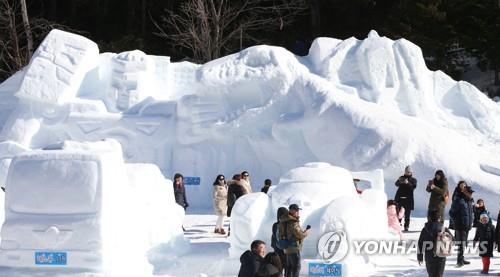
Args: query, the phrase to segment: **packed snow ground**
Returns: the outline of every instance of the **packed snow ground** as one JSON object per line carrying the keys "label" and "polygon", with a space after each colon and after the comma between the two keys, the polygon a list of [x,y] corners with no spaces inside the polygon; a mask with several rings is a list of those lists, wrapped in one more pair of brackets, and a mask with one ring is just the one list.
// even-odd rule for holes
{"label": "packed snow ground", "polygon": [[[186,217],[184,223],[186,236],[190,241],[190,252],[176,257],[158,255],[154,263],[155,267],[154,275],[161,276],[196,277],[211,276],[237,276],[240,264],[239,259],[229,258],[229,249],[230,245],[226,236],[213,234],[216,218],[211,211],[201,210],[203,211],[192,211]],[[390,276],[427,276],[424,265],[418,266],[416,255],[402,256],[372,256],[374,265],[373,269],[359,276],[375,276],[379,277]],[[14,270],[6,268],[0,268],[0,276],[24,277],[31,276],[47,277],[52,276],[91,277],[102,277],[102,274],[74,271],[54,274],[58,271],[22,270]],[[444,276],[478,276],[482,266],[480,256],[469,254],[465,258],[472,263],[461,268],[455,268],[456,256],[451,256],[447,260]],[[419,233],[426,221],[423,217],[413,218],[409,233],[403,233],[406,241],[418,240]],[[495,250],[495,257],[491,259],[490,276],[500,276],[500,257]],[[301,276],[307,276],[307,265],[313,260],[303,260]],[[475,230],[469,232],[469,241],[473,238]],[[224,222],[227,231],[228,220]],[[267,246],[267,251],[272,251],[271,247]],[[149,274],[145,272],[144,277]]]}

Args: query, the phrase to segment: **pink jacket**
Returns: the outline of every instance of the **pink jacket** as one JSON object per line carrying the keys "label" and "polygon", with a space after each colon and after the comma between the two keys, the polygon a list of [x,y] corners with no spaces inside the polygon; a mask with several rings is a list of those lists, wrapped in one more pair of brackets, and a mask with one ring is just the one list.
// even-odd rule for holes
{"label": "pink jacket", "polygon": [[393,229],[394,230],[399,234],[401,232],[401,228],[399,220],[403,218],[405,211],[404,207],[401,207],[399,214],[396,211],[396,206],[394,205],[390,205],[387,209],[388,224],[389,228]]}

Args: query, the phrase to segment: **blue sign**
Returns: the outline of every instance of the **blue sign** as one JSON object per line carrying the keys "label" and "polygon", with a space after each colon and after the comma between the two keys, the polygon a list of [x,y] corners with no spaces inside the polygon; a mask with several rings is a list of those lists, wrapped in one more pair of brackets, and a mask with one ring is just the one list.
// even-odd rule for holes
{"label": "blue sign", "polygon": [[342,276],[342,265],[340,264],[335,264],[315,263],[309,263],[309,272],[308,276],[322,277],[325,276]]}
{"label": "blue sign", "polygon": [[184,177],[183,182],[184,180],[184,185],[195,186],[199,186],[201,182],[201,178],[199,177]]}
{"label": "blue sign", "polygon": [[35,252],[35,264],[38,265],[67,265],[67,253],[65,252]]}

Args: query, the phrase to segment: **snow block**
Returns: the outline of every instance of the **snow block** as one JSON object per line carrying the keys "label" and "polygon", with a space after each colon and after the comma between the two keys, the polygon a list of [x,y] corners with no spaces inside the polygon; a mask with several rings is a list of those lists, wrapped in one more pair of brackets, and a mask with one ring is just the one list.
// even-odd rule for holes
{"label": "snow block", "polygon": [[[156,165],[144,164],[128,165],[124,163],[120,144],[115,140],[103,140],[95,142],[64,141],[47,146],[45,150],[27,151],[13,157],[6,183],[5,204],[5,220],[1,233],[2,241],[0,245],[0,265],[12,267],[35,267],[33,260],[36,251],[56,251],[66,254],[65,268],[89,269],[103,271],[106,276],[145,276],[146,271],[152,272],[152,265],[148,263],[147,252],[160,243],[173,247],[185,245],[182,228],[184,210],[175,203],[171,181],[164,178]],[[171,248],[165,247],[167,253],[175,251]],[[134,264],[134,267],[124,267],[123,264]],[[37,268],[45,266],[37,264]]]}
{"label": "snow block", "polygon": [[97,44],[88,39],[78,35],[69,33],[59,30],[52,30],[44,40],[34,54],[26,70],[25,76],[19,89],[15,96],[41,102],[55,104],[63,104],[75,96],[82,81],[86,73],[93,67],[97,65],[99,51]]}

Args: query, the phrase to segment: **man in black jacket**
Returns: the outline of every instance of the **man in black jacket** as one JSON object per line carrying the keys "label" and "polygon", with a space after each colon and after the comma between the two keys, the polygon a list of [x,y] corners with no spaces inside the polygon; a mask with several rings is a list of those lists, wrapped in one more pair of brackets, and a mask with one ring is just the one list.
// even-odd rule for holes
{"label": "man in black jacket", "polygon": [[473,190],[467,185],[465,181],[460,181],[453,193],[451,207],[449,212],[451,224],[455,230],[455,241],[458,246],[457,261],[457,268],[471,263],[468,261],[464,260],[464,249],[467,245],[468,234],[471,228],[474,218],[473,209],[474,201],[472,197]]}
{"label": "man in black jacket", "polygon": [[244,252],[240,257],[240,261],[241,265],[239,270],[238,277],[255,277],[262,263],[265,256],[265,243],[260,240],[256,240],[251,243],[251,249]]}
{"label": "man in black jacket", "polygon": [[398,204],[398,208],[405,207],[404,226],[404,231],[408,231],[410,220],[411,212],[414,208],[414,196],[413,192],[417,185],[417,179],[412,176],[412,171],[409,165],[405,167],[405,172],[403,176],[399,177],[395,184],[398,188],[397,193],[396,191],[395,199]]}

